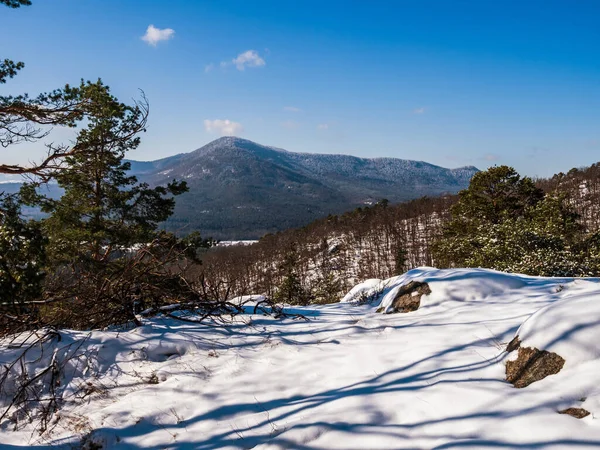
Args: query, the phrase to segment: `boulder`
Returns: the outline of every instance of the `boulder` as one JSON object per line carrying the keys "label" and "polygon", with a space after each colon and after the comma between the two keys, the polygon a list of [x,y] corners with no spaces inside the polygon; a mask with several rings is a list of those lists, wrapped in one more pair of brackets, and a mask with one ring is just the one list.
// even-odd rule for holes
{"label": "boulder", "polygon": [[570,415],[575,418],[580,419],[590,415],[590,412],[582,408],[576,408],[572,407],[559,411],[558,410],[559,414],[565,414]]}
{"label": "boulder", "polygon": [[518,335],[507,345],[507,351],[511,352],[518,349],[518,357],[513,361],[506,362],[506,380],[511,383],[517,388],[523,388],[534,382],[541,380],[550,375],[558,373],[564,366],[565,360],[558,354],[530,347],[521,347]]}
{"label": "boulder", "polygon": [[397,292],[391,304],[390,312],[407,312],[416,311],[420,305],[421,297],[424,295],[432,294],[428,284],[424,282],[412,281],[407,284],[400,287]]}

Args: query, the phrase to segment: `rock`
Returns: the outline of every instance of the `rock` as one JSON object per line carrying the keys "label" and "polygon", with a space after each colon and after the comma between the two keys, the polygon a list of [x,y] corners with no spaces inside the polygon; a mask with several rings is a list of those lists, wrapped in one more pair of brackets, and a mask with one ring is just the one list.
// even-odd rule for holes
{"label": "rock", "polygon": [[415,311],[420,307],[421,296],[431,294],[431,291],[428,284],[424,282],[412,281],[407,284],[400,287],[394,299],[391,304],[391,308],[389,312],[408,312]]}
{"label": "rock", "polygon": [[519,336],[515,336],[508,344],[506,350],[509,353],[519,348],[521,343],[519,339]]}
{"label": "rock", "polygon": [[582,408],[575,408],[571,407],[557,412],[560,414],[565,414],[570,415],[578,419],[580,419],[590,415],[590,412]]}
{"label": "rock", "polygon": [[558,373],[564,365],[565,361],[562,357],[555,353],[528,347],[520,347],[520,342],[517,335],[507,346],[507,351],[510,352],[518,349],[518,355],[517,360],[506,362],[506,380],[511,383],[517,388],[523,388],[550,375]]}

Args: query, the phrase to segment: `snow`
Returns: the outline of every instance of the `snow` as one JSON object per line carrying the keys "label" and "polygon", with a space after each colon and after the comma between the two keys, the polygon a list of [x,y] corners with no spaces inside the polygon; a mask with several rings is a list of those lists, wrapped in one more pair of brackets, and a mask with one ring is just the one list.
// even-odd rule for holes
{"label": "snow", "polygon": [[600,347],[598,339],[600,335],[600,294],[595,283],[580,281],[568,285],[559,292],[565,297],[539,310],[523,323],[517,333],[521,342],[521,346],[538,348],[557,353],[566,359],[565,367],[569,368],[590,361],[600,359]]}
{"label": "snow", "polygon": [[[72,397],[64,404],[53,430],[40,438],[29,425],[16,432],[6,420],[0,426],[0,447],[25,446],[65,449],[85,435],[106,448],[141,449],[340,449],[402,449],[599,448],[600,439],[600,361],[598,347],[600,340],[600,284],[598,279],[539,278],[482,270],[421,268],[387,280],[369,280],[356,287],[338,304],[287,308],[290,313],[301,313],[306,317],[277,319],[263,314],[237,316],[226,327],[215,323],[188,323],[161,316],[143,320],[145,325],[128,331],[61,332],[62,342],[47,343],[55,348],[80,344],[86,355],[70,367],[61,387],[67,393],[83,382],[92,383],[99,391],[81,400]],[[505,353],[506,343],[519,333],[522,344],[560,353],[567,361],[562,371],[519,390],[504,381],[506,359],[514,357]],[[405,314],[377,314],[381,306],[385,312],[398,288],[412,280],[428,282],[432,293],[423,297],[418,311]],[[567,407],[583,407],[592,413],[580,420],[556,412]],[[0,364],[6,364],[19,350],[5,345],[0,348]],[[378,301],[358,302],[363,293],[379,293]],[[237,301],[252,303],[261,297],[243,297]]]}
{"label": "snow", "polygon": [[247,295],[245,296],[240,296],[234,298],[228,301],[234,305],[243,306],[254,306],[262,302],[266,301],[266,297],[263,295]]}
{"label": "snow", "polygon": [[385,282],[381,280],[377,279],[370,279],[358,284],[354,287],[343,297],[341,301],[342,303],[353,302],[359,302],[371,299],[376,296],[381,294],[385,288]]}
{"label": "snow", "polygon": [[525,286],[533,278],[524,276],[511,275],[501,272],[484,269],[457,269],[450,271],[431,268],[421,268],[411,270],[405,274],[386,281],[388,287],[380,306],[388,313],[399,288],[410,281],[428,282],[433,293],[423,297],[421,301],[421,308],[427,308],[438,306],[445,308],[455,308],[454,302],[469,302],[484,301],[491,296],[499,297],[500,295]]}
{"label": "snow", "polygon": [[218,247],[243,246],[245,246],[252,245],[258,242],[257,240],[238,240],[236,241],[219,241],[217,244]]}

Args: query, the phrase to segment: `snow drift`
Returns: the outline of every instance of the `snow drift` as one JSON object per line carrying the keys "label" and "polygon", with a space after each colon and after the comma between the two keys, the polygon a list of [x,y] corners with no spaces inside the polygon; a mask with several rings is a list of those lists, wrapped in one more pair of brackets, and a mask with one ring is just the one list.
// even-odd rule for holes
{"label": "snow drift", "polygon": [[[264,314],[239,315],[228,327],[209,323],[186,323],[160,316],[144,320],[144,326],[127,331],[61,332],[62,340],[47,341],[46,355],[65,345],[78,345],[85,356],[62,376],[59,389],[65,398],[48,431],[41,436],[32,431],[35,423],[18,422],[18,417],[6,417],[0,425],[2,448],[33,446],[37,448],[70,448],[75,442],[91,448],[210,449],[390,449],[598,448],[600,441],[600,323],[600,284],[597,279],[538,278],[483,270],[421,268],[387,280],[370,280],[354,288],[339,304],[287,309],[305,317],[276,319]],[[519,390],[505,380],[506,362],[516,359],[516,352],[507,353],[506,345],[518,336],[522,346],[558,353],[566,361],[561,370]],[[412,281],[428,284],[431,293],[422,296],[417,311],[391,314],[395,294]],[[0,365],[13,360],[19,349],[4,343],[0,349]],[[82,399],[70,395],[83,382],[95,387]],[[44,363],[33,358],[25,369],[35,371]],[[588,416],[559,414],[568,411],[589,411]]]}

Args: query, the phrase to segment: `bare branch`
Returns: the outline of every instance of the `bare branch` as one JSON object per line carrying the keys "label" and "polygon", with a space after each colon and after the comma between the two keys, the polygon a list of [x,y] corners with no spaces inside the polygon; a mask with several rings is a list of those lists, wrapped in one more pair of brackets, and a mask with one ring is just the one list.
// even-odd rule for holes
{"label": "bare branch", "polygon": [[[36,100],[42,103],[55,100],[55,104],[42,106],[28,103],[22,98],[7,105],[6,98],[0,97],[0,146],[4,147],[21,142],[34,142],[47,136],[49,132],[33,125],[59,125],[74,126],[75,121],[79,120],[88,114],[93,107],[93,101],[88,98],[81,99],[79,92],[72,101],[67,101],[56,92],[51,94],[45,94]],[[80,145],[76,143],[71,146],[64,144],[56,145],[47,143],[48,153],[42,161],[28,165],[14,164],[0,164],[0,173],[12,175],[32,175],[38,177],[42,181],[47,181],[52,178],[55,172],[61,169],[64,159],[88,148],[90,144]],[[124,128],[116,131],[114,139],[101,143],[105,148],[112,148],[133,138],[146,128],[149,112],[149,104],[144,92],[140,90],[141,96],[140,100],[135,100],[132,112],[140,116],[134,128]],[[68,97],[73,97],[74,90],[70,89]]]}

